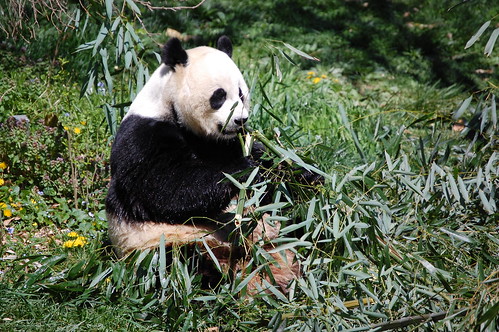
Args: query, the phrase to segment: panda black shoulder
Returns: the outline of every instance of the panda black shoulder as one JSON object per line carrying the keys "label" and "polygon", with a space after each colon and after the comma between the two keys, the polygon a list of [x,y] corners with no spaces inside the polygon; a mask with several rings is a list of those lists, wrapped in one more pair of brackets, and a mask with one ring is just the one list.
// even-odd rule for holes
{"label": "panda black shoulder", "polygon": [[112,153],[117,152],[114,150],[121,150],[125,154],[139,158],[156,152],[164,148],[166,143],[170,146],[177,146],[179,142],[184,140],[181,132],[177,126],[171,123],[150,118],[143,117],[136,115],[128,115],[123,121],[117,134]]}

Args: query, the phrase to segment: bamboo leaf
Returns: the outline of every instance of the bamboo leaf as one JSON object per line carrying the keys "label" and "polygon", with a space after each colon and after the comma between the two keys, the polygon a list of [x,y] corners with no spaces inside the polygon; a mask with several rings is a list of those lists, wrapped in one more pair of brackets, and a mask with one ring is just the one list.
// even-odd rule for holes
{"label": "bamboo leaf", "polygon": [[165,288],[167,285],[166,273],[167,267],[166,246],[166,243],[165,245],[166,240],[164,234],[162,234],[160,238],[159,249],[159,267],[158,271],[159,275],[159,280],[162,287]]}
{"label": "bamboo leaf", "polygon": [[231,175],[227,173],[223,173],[227,178],[228,179],[239,189],[246,189],[246,187],[238,181]]}
{"label": "bamboo leaf", "polygon": [[417,184],[414,183],[410,180],[405,177],[401,177],[400,179],[402,183],[403,183],[406,185],[413,191],[419,195],[424,198],[425,196]]}
{"label": "bamboo leaf", "polygon": [[496,28],[492,33],[486,45],[484,50],[484,54],[489,57],[492,53],[494,46],[499,35],[499,28]]}
{"label": "bamboo leaf", "polygon": [[311,56],[301,51],[290,45],[286,43],[283,43],[286,47],[298,55],[307,59],[315,61],[320,61],[318,58]]}
{"label": "bamboo leaf", "polygon": [[235,293],[239,293],[255,276],[264,266],[265,265],[261,265],[253,271],[240,282],[234,290],[233,292]]}
{"label": "bamboo leaf", "polygon": [[483,326],[484,330],[488,324],[498,317],[499,309],[499,302],[496,302],[496,303],[482,315],[478,318],[477,323],[477,325],[480,325],[484,323],[489,322]]}
{"label": "bamboo leaf", "polygon": [[489,122],[488,119],[488,112],[489,108],[485,108],[481,114],[480,132],[483,133],[484,133],[485,129],[486,129]]}
{"label": "bamboo leaf", "polygon": [[481,190],[478,191],[479,195],[479,196],[484,208],[487,212],[490,215],[494,214],[495,210],[494,206],[491,204],[485,195],[485,193]]}
{"label": "bamboo leaf", "polygon": [[[310,225],[312,220],[306,220],[299,223],[293,224],[292,224],[281,229],[279,233],[280,235],[284,235],[292,232],[296,230],[308,226],[306,225]],[[272,219],[272,217],[267,218],[270,219]]]}
{"label": "bamboo leaf", "polygon": [[470,243],[474,243],[475,241],[469,237],[460,233],[448,230],[442,227],[443,228],[440,228],[441,231],[447,234],[453,238],[463,242]]}
{"label": "bamboo leaf", "polygon": [[369,274],[365,273],[361,271],[350,270],[344,269],[346,270],[341,270],[342,273],[355,277],[357,281],[368,279],[372,278],[373,277]]}
{"label": "bamboo leaf", "polygon": [[296,241],[288,243],[279,246],[267,252],[272,253],[276,253],[282,251],[300,246],[301,247],[308,247],[312,246],[312,243],[308,241]]}
{"label": "bamboo leaf", "polygon": [[124,31],[122,26],[120,26],[116,38],[116,47],[115,51],[116,55],[116,62],[118,62],[118,59],[119,57],[122,53],[124,49]]}
{"label": "bamboo leaf", "polygon": [[133,57],[133,55],[131,51],[127,51],[125,54],[125,68],[130,68]]}
{"label": "bamboo leaf", "polygon": [[341,236],[341,234],[339,232],[339,226],[340,220],[338,214],[339,213],[335,213],[333,217],[333,223],[332,227],[334,239],[336,240],[340,238]]}
{"label": "bamboo leaf", "polygon": [[461,194],[461,196],[464,200],[466,202],[470,202],[468,191],[465,184],[463,180],[460,176],[458,176],[457,181],[457,182],[459,186],[459,190]]}
{"label": "bamboo leaf", "polygon": [[205,237],[203,237],[202,240],[204,246],[219,272],[223,272],[217,257],[215,255],[207,243]]}
{"label": "bamboo leaf", "polygon": [[492,95],[491,102],[491,118],[493,129],[496,130],[497,128],[497,120],[498,118],[496,104],[495,99],[495,95]]}
{"label": "bamboo leaf", "polygon": [[488,27],[490,25],[491,21],[488,21],[484,23],[479,29],[470,39],[466,44],[465,49],[466,49],[472,46],[479,38]]}
{"label": "bamboo leaf", "polygon": [[113,0],[105,0],[105,4],[106,12],[108,19],[111,19],[112,17],[112,12]]}
{"label": "bamboo leaf", "polygon": [[109,71],[108,64],[108,58],[107,49],[103,48],[99,51],[100,56],[101,54],[103,68],[105,81],[106,81],[107,89],[110,94],[112,94],[113,86],[113,80]]}
{"label": "bamboo leaf", "polygon": [[460,196],[458,188],[455,180],[452,174],[448,173],[447,176],[448,181],[450,185],[450,188],[451,192],[456,200],[457,201],[459,202],[460,200]]}
{"label": "bamboo leaf", "polygon": [[133,0],[126,0],[127,3],[129,8],[130,8],[136,13],[140,16],[141,13],[140,10]]}
{"label": "bamboo leaf", "polygon": [[262,206],[259,207],[255,209],[255,212],[278,211],[277,210],[284,208],[290,204],[286,202],[277,202],[279,203],[274,203]]}
{"label": "bamboo leaf", "polygon": [[456,120],[460,118],[462,115],[468,108],[472,100],[472,95],[462,102],[458,110],[454,113],[453,118],[454,119]]}
{"label": "bamboo leaf", "polygon": [[107,36],[109,31],[108,31],[107,27],[103,24],[102,25],[93,46],[93,50],[92,55],[94,56],[96,55],[100,45],[106,37]]}
{"label": "bamboo leaf", "polygon": [[264,287],[266,291],[269,291],[274,295],[281,301],[285,303],[289,302],[288,300],[276,287],[268,282],[267,280],[263,279],[262,278],[262,282]]}
{"label": "bamboo leaf", "polygon": [[394,167],[394,166],[391,159],[390,155],[388,154],[386,150],[384,151],[385,157],[385,159],[387,163],[388,169],[389,171],[393,171]]}

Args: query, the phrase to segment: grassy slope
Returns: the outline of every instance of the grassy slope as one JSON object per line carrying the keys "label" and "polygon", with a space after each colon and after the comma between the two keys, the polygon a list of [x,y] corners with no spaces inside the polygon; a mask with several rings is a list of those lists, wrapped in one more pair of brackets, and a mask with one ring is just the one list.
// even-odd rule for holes
{"label": "grassy slope", "polygon": [[[383,22],[401,20],[400,14],[394,18],[376,17],[376,7],[352,21],[352,12],[363,8],[339,6],[337,11],[316,7],[285,7],[278,2],[215,7],[212,3],[199,10],[165,18],[173,27],[191,34],[198,34],[196,21],[203,21],[206,40],[224,32],[236,36],[235,58],[253,87],[253,126],[271,137],[279,132],[280,136],[271,140],[311,158],[332,177],[316,197],[296,195],[290,210],[274,212],[297,221],[310,221],[287,237],[300,237],[312,245],[295,245],[304,262],[305,277],[298,283],[296,293],[280,301],[266,297],[249,304],[245,299],[234,299],[228,281],[217,291],[201,290],[197,279],[177,267],[163,293],[134,287],[148,283],[147,273],[138,280],[134,269],[124,269],[124,262],[113,262],[99,249],[105,226],[102,203],[108,170],[105,161],[109,147],[98,96],[78,100],[78,87],[68,83],[63,71],[55,69],[52,75],[44,74],[45,64],[16,70],[17,54],[8,51],[4,59],[14,58],[1,81],[4,86],[14,86],[0,104],[6,115],[29,114],[33,134],[26,138],[25,129],[11,131],[0,154],[8,160],[1,192],[2,208],[14,212],[10,218],[3,213],[4,222],[2,256],[8,258],[0,263],[2,330],[113,329],[204,329],[215,326],[234,329],[323,328],[328,329],[362,327],[407,316],[471,307],[466,318],[419,328],[455,330],[494,316],[497,302],[497,212],[488,215],[481,196],[494,200],[494,183],[497,179],[497,159],[486,169],[494,146],[474,145],[452,130],[451,113],[466,96],[458,88],[432,84],[430,79],[443,78],[434,70],[429,50],[405,48],[396,51],[383,35],[397,33],[418,39],[429,35],[397,30],[404,24],[383,26]],[[438,58],[452,76],[448,81],[472,84],[480,79],[467,73],[467,66],[456,71],[448,57]],[[90,243],[82,248],[62,248],[70,229],[85,235]],[[301,59],[275,39],[283,40],[323,60],[319,63]],[[24,268],[24,261],[11,258],[48,252],[61,260],[56,262],[35,256]],[[128,263],[154,274],[154,263],[133,259]],[[361,31],[367,22],[377,22],[367,42]],[[345,307],[352,299],[371,298],[366,306]],[[43,142],[53,154],[40,155],[36,142]],[[464,188],[456,193],[449,177],[462,181]],[[278,55],[282,79],[277,78],[273,54]],[[449,31],[428,32],[436,41]],[[290,55],[297,66],[290,65],[280,51]],[[51,274],[33,273],[40,267],[47,267]],[[46,116],[56,114],[59,120],[51,124]],[[427,10],[425,19],[431,22],[429,5],[417,13]],[[475,69],[483,63],[470,61],[465,63]],[[486,174],[484,179],[478,179],[477,169]],[[52,297],[45,296],[45,288],[52,289]],[[347,121],[340,113],[340,104],[344,107]],[[488,326],[493,330],[497,324],[496,320]],[[113,274],[104,273],[110,265]],[[56,163],[58,156],[67,162]],[[68,182],[57,184],[62,177]]]}

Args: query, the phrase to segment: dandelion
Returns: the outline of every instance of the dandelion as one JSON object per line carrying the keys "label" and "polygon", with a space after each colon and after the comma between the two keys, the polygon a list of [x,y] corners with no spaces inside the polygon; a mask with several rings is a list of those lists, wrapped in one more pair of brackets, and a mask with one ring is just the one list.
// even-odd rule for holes
{"label": "dandelion", "polygon": [[67,131],[69,130],[69,127],[67,126],[63,126],[64,130]]}
{"label": "dandelion", "polygon": [[7,217],[8,218],[12,216],[12,211],[10,209],[6,208],[7,209],[3,209],[3,213],[4,217]]}
{"label": "dandelion", "polygon": [[326,79],[327,77],[327,75],[323,74],[321,76],[322,79]]}
{"label": "dandelion", "polygon": [[66,241],[64,242],[63,247],[66,248],[82,247],[88,243],[86,237],[82,236],[77,236],[75,239]]}
{"label": "dandelion", "polygon": [[310,71],[306,73],[308,74],[306,75],[311,76],[315,76],[315,72],[314,71]]}
{"label": "dandelion", "polygon": [[81,133],[81,129],[77,127],[76,127],[73,129],[74,133],[79,134]]}
{"label": "dandelion", "polygon": [[4,170],[5,169],[7,168],[7,164],[4,162],[0,162],[0,169]]}
{"label": "dandelion", "polygon": [[318,83],[322,80],[320,77],[316,77],[312,80],[313,84],[317,84]]}
{"label": "dandelion", "polygon": [[85,121],[80,121],[80,124],[83,126],[85,126],[87,122]]}
{"label": "dandelion", "polygon": [[68,237],[77,238],[79,236],[77,232],[72,231],[67,234]]}
{"label": "dandelion", "polygon": [[3,186],[5,182],[4,179],[0,178],[0,186]]}

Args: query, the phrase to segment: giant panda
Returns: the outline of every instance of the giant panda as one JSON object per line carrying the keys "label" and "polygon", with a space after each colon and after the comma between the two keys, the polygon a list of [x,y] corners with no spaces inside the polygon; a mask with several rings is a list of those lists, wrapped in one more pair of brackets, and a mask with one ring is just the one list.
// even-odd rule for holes
{"label": "giant panda", "polygon": [[[243,131],[249,115],[249,89],[240,71],[231,58],[233,45],[228,37],[222,36],[217,43],[217,48],[203,46],[185,50],[177,38],[170,39],[163,47],[161,65],[154,72],[132,103],[118,130],[111,152],[111,180],[106,202],[106,209],[109,226],[109,237],[119,256],[128,255],[131,251],[157,247],[163,235],[167,247],[189,244],[202,248],[207,244],[223,268],[231,267],[248,273],[245,265],[249,258],[244,250],[235,250],[232,238],[234,229],[233,202],[239,191],[233,183],[227,180],[224,173],[236,176],[260,164],[262,148],[256,144],[249,155],[245,157],[237,134]],[[269,254],[271,274],[257,273],[247,287],[260,290],[262,278],[272,282],[286,293],[289,282],[299,274],[299,266],[290,251]],[[251,235],[244,239],[249,244],[272,239],[278,236],[278,225],[271,226],[261,219]],[[229,260],[235,257],[239,259],[235,264]],[[273,249],[268,243],[264,248]],[[232,256],[235,251],[243,254]]]}

